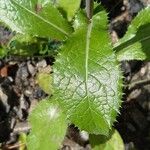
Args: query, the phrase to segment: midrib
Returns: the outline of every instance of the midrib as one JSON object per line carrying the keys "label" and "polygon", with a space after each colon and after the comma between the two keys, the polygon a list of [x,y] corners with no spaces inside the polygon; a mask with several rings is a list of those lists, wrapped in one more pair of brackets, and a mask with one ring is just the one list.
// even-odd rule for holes
{"label": "midrib", "polygon": [[46,20],[42,17],[33,12],[25,7],[19,4],[14,0],[11,0],[13,3],[19,7],[20,7],[25,10],[29,13],[33,15],[39,19],[53,27],[62,33],[68,36],[68,33],[56,25],[52,23],[47,20]]}
{"label": "midrib", "polygon": [[88,25],[87,29],[86,42],[85,57],[85,82],[86,96],[88,96],[88,70],[89,56],[90,45],[90,41],[92,29],[93,22],[92,24],[92,18]]}

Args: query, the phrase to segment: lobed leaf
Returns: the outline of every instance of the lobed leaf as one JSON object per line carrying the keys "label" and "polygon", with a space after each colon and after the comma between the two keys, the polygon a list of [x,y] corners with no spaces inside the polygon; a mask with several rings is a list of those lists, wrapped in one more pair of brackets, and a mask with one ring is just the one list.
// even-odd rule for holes
{"label": "lobed leaf", "polygon": [[50,37],[54,39],[58,39],[62,40],[66,38],[72,31],[72,28],[62,16],[57,9],[52,3],[51,1],[46,0],[42,0],[39,2],[35,0],[0,0],[0,21],[1,21],[8,25],[12,30],[20,33],[29,34],[35,36],[46,37]]}
{"label": "lobed leaf", "polygon": [[58,100],[62,108],[66,113],[68,118],[77,126],[82,130],[86,130],[90,133],[108,135],[109,130],[114,122],[121,103],[120,97],[121,93],[121,79],[120,70],[111,46],[110,37],[108,36],[107,19],[106,11],[102,11],[96,14],[91,21],[91,23],[84,23],[79,27],[76,30],[72,35],[66,42],[59,55],[56,59],[56,61],[53,67],[54,75],[54,94],[53,99]]}
{"label": "lobed leaf", "polygon": [[144,59],[150,60],[150,49],[149,45],[150,41],[150,7],[148,7],[146,8],[140,12],[139,13],[134,19],[130,25],[127,32],[124,37],[117,42],[114,47],[117,53],[117,57],[119,61],[126,60],[146,60]]}
{"label": "lobed leaf", "polygon": [[27,138],[27,146],[28,150],[40,150],[45,149],[43,150],[48,150],[50,149],[55,150],[59,148],[64,138],[67,126],[66,122],[65,121],[65,117],[64,115],[59,108],[57,104],[58,103],[53,103],[52,101],[44,100],[42,100],[31,114],[29,117],[29,120],[32,125],[32,128],[30,133],[28,137]]}

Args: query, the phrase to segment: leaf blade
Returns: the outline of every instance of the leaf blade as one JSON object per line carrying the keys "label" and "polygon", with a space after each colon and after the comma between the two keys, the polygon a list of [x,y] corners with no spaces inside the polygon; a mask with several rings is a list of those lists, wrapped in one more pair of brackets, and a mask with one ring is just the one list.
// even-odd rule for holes
{"label": "leaf blade", "polygon": [[57,103],[50,101],[46,100],[42,100],[35,109],[34,109],[29,118],[30,124],[31,122],[32,127],[31,131],[27,138],[27,148],[30,150],[45,149],[43,150],[55,149],[59,148],[62,141],[65,135],[67,124],[65,121],[65,117],[64,115],[59,108]]}
{"label": "leaf blade", "polygon": [[71,0],[73,1],[67,0],[59,0],[58,3],[58,7],[64,11],[66,12],[66,14],[67,18],[70,22],[74,16],[76,12],[79,8],[80,6],[81,0]]}
{"label": "leaf blade", "polygon": [[[64,110],[67,114],[69,119],[77,126],[82,130],[85,130],[91,133],[99,134],[103,134],[107,135],[111,126],[115,119],[118,110],[120,106],[120,91],[121,86],[120,71],[117,64],[115,56],[112,51],[110,43],[110,39],[107,33],[107,14],[103,11],[94,16],[93,22],[88,28],[87,24],[81,26],[77,28],[74,34],[67,40],[65,45],[59,55],[54,65],[54,95],[55,99],[57,99]],[[101,22],[101,24],[98,23]]]}
{"label": "leaf blade", "polygon": [[145,59],[149,60],[150,58],[149,46],[150,38],[149,34],[150,32],[150,7],[148,7],[146,8],[140,12],[139,13],[133,20],[130,25],[127,32],[124,37],[117,42],[114,47],[114,49],[117,53],[117,57],[119,61],[124,60],[145,60]]}
{"label": "leaf blade", "polygon": [[32,36],[50,37],[58,39],[65,39],[72,31],[72,29],[65,19],[64,19],[54,5],[53,6],[51,2],[46,1],[42,3],[37,3],[36,1],[32,0],[28,1],[24,0],[12,0],[4,1],[6,0],[1,0],[0,3],[0,11],[1,17],[0,15],[0,20],[6,23],[11,29],[16,31],[17,32],[29,34],[34,35]]}
{"label": "leaf blade", "polygon": [[0,58],[4,58],[2,57],[6,56],[7,52],[6,49],[5,49],[1,47],[0,48]]}
{"label": "leaf blade", "polygon": [[124,149],[124,144],[122,139],[118,131],[117,130],[113,130],[110,136],[108,137],[107,137],[100,135],[90,135],[90,143],[92,147],[92,150],[124,150],[125,148]]}
{"label": "leaf blade", "polygon": [[37,75],[36,79],[39,85],[45,93],[49,94],[50,95],[54,94],[53,93],[52,80],[52,79],[51,75],[46,73],[39,72]]}

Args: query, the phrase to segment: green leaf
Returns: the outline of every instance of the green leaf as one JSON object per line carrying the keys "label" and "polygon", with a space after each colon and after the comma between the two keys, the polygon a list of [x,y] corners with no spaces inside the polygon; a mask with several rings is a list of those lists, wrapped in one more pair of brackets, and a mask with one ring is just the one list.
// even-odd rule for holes
{"label": "green leaf", "polygon": [[57,104],[47,100],[42,100],[31,114],[29,117],[29,120],[32,126],[32,128],[31,132],[27,138],[27,146],[28,150],[50,150],[55,150],[59,148],[64,138],[67,126],[66,122],[65,121],[65,117],[64,115],[59,108]]}
{"label": "green leaf", "polygon": [[4,57],[5,55],[6,57],[7,52],[5,48],[0,47],[0,58]]}
{"label": "green leaf", "polygon": [[74,30],[76,30],[82,26],[85,26],[87,23],[87,17],[85,16],[85,12],[83,10],[79,10],[77,14],[76,14],[73,22],[73,26]]}
{"label": "green leaf", "polygon": [[52,80],[52,78],[50,74],[44,73],[39,72],[37,76],[37,81],[39,85],[43,90],[44,92],[50,95],[53,93]]}
{"label": "green leaf", "polygon": [[113,130],[109,137],[104,136],[100,135],[90,135],[90,141],[92,148],[92,150],[124,150],[125,148],[124,149],[124,144],[122,139],[120,135],[117,130]]}
{"label": "green leaf", "polygon": [[17,35],[13,37],[7,46],[9,50],[9,54],[12,55],[27,56],[33,56],[33,55],[38,53],[40,50],[40,45],[41,41],[37,40],[39,39],[35,37],[32,37],[28,35],[17,34]]}
{"label": "green leaf", "polygon": [[59,55],[56,59],[56,61],[53,67],[54,75],[54,94],[53,99],[59,100],[58,101],[66,113],[71,121],[82,130],[88,131],[90,133],[107,135],[112,124],[114,122],[121,103],[120,96],[121,98],[121,79],[120,70],[118,66],[118,63],[112,49],[110,38],[108,34],[107,21],[107,16],[105,11],[102,11],[94,16],[90,24],[85,23],[77,29],[73,34],[66,42]]}
{"label": "green leaf", "polygon": [[81,0],[58,0],[58,6],[61,10],[62,11],[66,13],[67,14],[65,14],[68,20],[71,21],[73,17],[74,17],[76,12],[80,7]]}
{"label": "green leaf", "polygon": [[19,148],[19,150],[25,150],[26,149],[26,145],[27,135],[24,133],[20,133],[19,137],[19,141],[18,141],[20,145]]}
{"label": "green leaf", "polygon": [[36,56],[40,55],[48,56],[52,56],[56,55],[59,48],[62,43],[62,42],[48,38],[33,37],[29,35],[17,34],[11,40],[7,46],[8,52],[9,50],[9,55],[30,56]]}
{"label": "green leaf", "polygon": [[36,0],[1,0],[0,3],[0,20],[6,24],[14,31],[22,33],[29,34],[35,36],[46,37],[50,37],[56,39],[64,39],[72,32],[72,28],[62,16],[57,9],[50,1],[46,0],[42,0],[41,2],[37,2]]}
{"label": "green leaf", "polygon": [[130,25],[127,32],[124,37],[117,42],[114,47],[114,48],[117,53],[117,57],[119,61],[126,60],[146,60],[144,59],[150,60],[150,49],[149,45],[150,41],[150,7],[147,7],[138,14],[134,19]]}

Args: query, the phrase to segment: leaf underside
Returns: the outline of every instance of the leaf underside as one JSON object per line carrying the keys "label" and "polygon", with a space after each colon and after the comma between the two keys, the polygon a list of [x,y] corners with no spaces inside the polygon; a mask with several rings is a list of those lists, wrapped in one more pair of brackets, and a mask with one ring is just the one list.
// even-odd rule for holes
{"label": "leaf underside", "polygon": [[121,95],[121,77],[120,72],[116,58],[112,50],[111,45],[110,39],[108,35],[107,26],[107,17],[106,12],[102,11],[95,15],[92,20],[91,24],[84,23],[76,29],[75,33],[67,40],[58,57],[53,67],[54,73],[54,94],[53,99],[59,100],[58,101],[66,113],[68,118],[77,126],[81,129],[89,132],[90,133],[101,134],[108,135],[109,130],[113,122],[115,121],[116,115],[119,110],[120,105],[121,101],[120,99]]}
{"label": "leaf underside", "polygon": [[65,121],[65,117],[64,115],[59,108],[57,104],[47,100],[42,100],[38,105],[33,111],[29,117],[29,120],[32,125],[32,128],[30,133],[27,138],[27,146],[28,150],[48,150],[50,149],[55,150],[59,148],[64,138],[67,126],[67,125]]}
{"label": "leaf underside", "polygon": [[72,28],[62,16],[57,9],[51,2],[47,0],[42,0],[40,4],[35,0],[0,0],[0,20],[10,27],[12,30],[20,33],[33,35],[34,36],[47,37],[51,37],[51,38],[63,40],[64,39],[72,32]]}
{"label": "leaf underside", "polygon": [[150,48],[149,44],[150,42],[150,7],[148,7],[146,8],[140,12],[139,13],[133,20],[130,25],[127,32],[123,38],[118,41],[115,45],[115,48],[114,48],[117,53],[117,57],[119,61],[126,60],[146,60],[144,59],[150,60]]}

